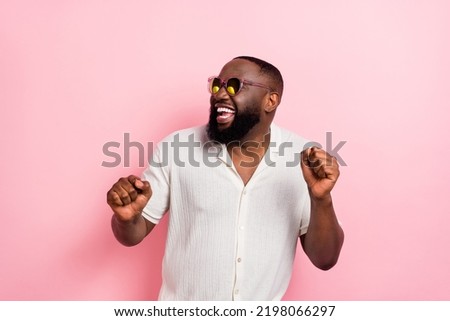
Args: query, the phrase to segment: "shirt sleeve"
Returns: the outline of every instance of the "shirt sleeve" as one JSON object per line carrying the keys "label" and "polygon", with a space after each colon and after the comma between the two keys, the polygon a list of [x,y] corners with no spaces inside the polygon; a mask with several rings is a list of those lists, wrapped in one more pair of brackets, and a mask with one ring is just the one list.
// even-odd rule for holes
{"label": "shirt sleeve", "polygon": [[143,210],[142,214],[144,218],[157,225],[169,208],[170,192],[170,164],[168,154],[168,142],[162,142],[157,145],[151,158],[150,158],[148,166],[142,175],[142,179],[149,182],[152,190],[152,196]]}
{"label": "shirt sleeve", "polygon": [[303,206],[301,219],[299,235],[301,235],[306,234],[309,226],[310,218],[311,207],[309,194],[307,193],[305,194],[303,198]]}

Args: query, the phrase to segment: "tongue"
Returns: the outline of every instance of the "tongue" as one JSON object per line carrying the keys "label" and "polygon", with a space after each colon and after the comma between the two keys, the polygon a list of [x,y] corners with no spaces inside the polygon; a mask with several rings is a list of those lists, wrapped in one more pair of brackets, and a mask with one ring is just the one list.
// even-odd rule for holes
{"label": "tongue", "polygon": [[219,113],[216,119],[218,123],[226,123],[231,121],[234,117],[234,113],[221,112],[223,113]]}

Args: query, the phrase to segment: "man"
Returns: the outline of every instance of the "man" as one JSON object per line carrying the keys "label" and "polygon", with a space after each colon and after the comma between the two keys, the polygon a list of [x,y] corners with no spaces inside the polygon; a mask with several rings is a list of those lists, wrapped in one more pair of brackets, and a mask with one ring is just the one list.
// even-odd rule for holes
{"label": "man", "polygon": [[283,82],[280,72],[273,65],[253,57],[237,57],[226,64],[217,77],[211,77],[208,81],[210,93],[210,117],[208,125],[180,131],[169,136],[159,144],[142,179],[135,176],[120,179],[107,194],[107,200],[113,211],[112,228],[117,240],[127,246],[136,245],[148,235],[166,211],[170,211],[166,249],[163,264],[163,282],[159,298],[163,300],[280,300],[288,287],[298,238],[311,262],[320,269],[327,270],[336,264],[343,242],[344,235],[335,214],[330,193],[339,175],[337,160],[318,147],[308,147],[308,141],[274,125],[272,121],[282,96]]}

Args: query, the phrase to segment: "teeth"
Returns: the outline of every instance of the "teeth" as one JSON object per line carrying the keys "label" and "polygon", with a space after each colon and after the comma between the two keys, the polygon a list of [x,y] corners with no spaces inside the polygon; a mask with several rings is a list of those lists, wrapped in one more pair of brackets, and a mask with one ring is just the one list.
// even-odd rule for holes
{"label": "teeth", "polygon": [[217,112],[220,113],[224,112],[229,113],[234,113],[234,110],[233,110],[229,108],[223,107],[219,107],[218,109],[217,107]]}

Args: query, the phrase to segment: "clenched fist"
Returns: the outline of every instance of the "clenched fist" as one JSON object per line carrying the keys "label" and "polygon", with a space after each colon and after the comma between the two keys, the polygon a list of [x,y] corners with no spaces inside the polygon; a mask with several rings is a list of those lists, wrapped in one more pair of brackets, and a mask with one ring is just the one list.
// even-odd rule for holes
{"label": "clenched fist", "polygon": [[335,157],[332,156],[322,149],[316,147],[312,147],[302,152],[302,159],[301,166],[302,172],[309,189],[311,197],[318,199],[322,199],[328,196],[333,188],[339,176],[339,166]]}
{"label": "clenched fist", "polygon": [[107,193],[107,202],[110,206],[118,219],[123,222],[130,222],[139,216],[152,195],[152,191],[149,182],[143,181],[138,177],[133,175],[120,178]]}

